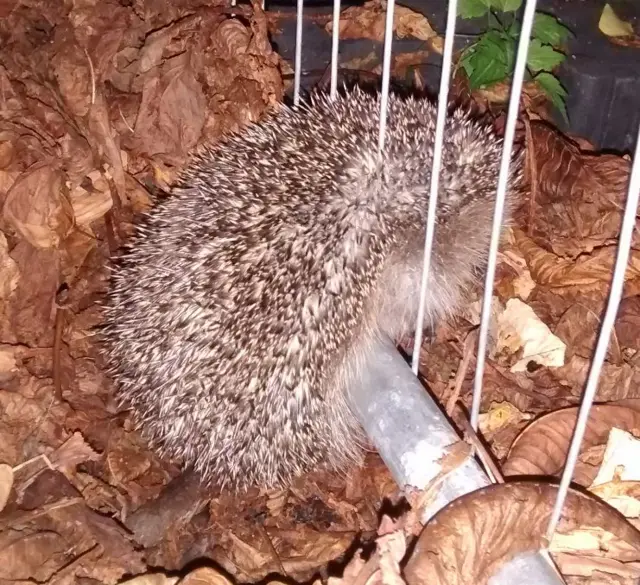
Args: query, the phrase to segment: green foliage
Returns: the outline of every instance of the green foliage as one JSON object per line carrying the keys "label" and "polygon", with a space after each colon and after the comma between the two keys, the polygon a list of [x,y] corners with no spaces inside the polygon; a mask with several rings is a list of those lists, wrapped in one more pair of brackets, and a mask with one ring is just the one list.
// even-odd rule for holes
{"label": "green foliage", "polygon": [[460,0],[458,3],[458,15],[466,19],[475,18],[483,16],[488,12],[489,8],[488,0]]}
{"label": "green foliage", "polygon": [[567,120],[567,116],[565,100],[567,94],[557,77],[550,73],[545,71],[539,73],[533,78],[536,82],[543,90],[552,103],[557,107],[565,120]]}
{"label": "green foliage", "polygon": [[[476,89],[506,80],[511,76],[515,61],[515,56],[520,28],[512,13],[518,10],[522,4],[522,0],[460,0],[458,6],[458,15],[465,19],[486,17],[488,22],[487,30],[472,44],[464,50],[459,63],[469,79],[470,87]],[[563,62],[566,57],[561,48],[570,36],[571,32],[553,16],[538,12],[535,17],[527,61],[527,79],[535,81],[566,119],[565,91],[557,77],[553,74],[553,70]]]}
{"label": "green foliage", "polygon": [[460,62],[468,77],[472,89],[490,85],[503,80],[509,75],[513,67],[515,56],[513,44],[507,41],[507,33],[495,30],[489,30],[462,55]]}
{"label": "green foliage", "polygon": [[537,12],[535,16],[532,34],[533,38],[538,40],[542,43],[556,47],[562,46],[568,39],[571,33],[568,28],[563,25],[553,16],[543,13]]}

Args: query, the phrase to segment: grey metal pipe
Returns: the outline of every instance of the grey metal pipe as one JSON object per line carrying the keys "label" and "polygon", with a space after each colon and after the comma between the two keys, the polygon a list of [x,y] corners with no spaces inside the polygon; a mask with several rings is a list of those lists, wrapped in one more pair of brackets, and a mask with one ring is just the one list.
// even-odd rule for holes
{"label": "grey metal pipe", "polygon": [[[440,459],[446,454],[447,448],[461,440],[437,404],[419,382],[389,339],[381,339],[376,344],[370,360],[363,365],[360,382],[350,389],[350,399],[355,413],[399,485],[424,489],[441,471]],[[520,555],[501,568],[491,581],[493,585],[510,585],[515,582],[524,585],[561,585],[562,581],[555,569],[541,553]],[[432,505],[425,510],[423,521],[428,520],[451,501],[472,491],[489,485],[489,480],[476,460],[470,458],[462,465],[449,473],[442,483],[439,492]]]}

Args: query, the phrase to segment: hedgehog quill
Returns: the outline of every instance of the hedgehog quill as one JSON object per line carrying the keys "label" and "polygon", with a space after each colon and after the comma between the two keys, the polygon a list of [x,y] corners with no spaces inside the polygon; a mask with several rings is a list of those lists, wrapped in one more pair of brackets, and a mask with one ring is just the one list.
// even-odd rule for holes
{"label": "hedgehog quill", "polygon": [[[282,105],[264,120],[197,152],[177,179],[170,196],[157,204],[141,221],[123,257],[114,264],[112,286],[107,299],[101,343],[121,406],[131,409],[144,436],[160,454],[179,459],[208,485],[237,490],[253,486],[270,488],[287,486],[295,477],[322,466],[341,471],[360,462],[364,435],[349,406],[349,391],[377,335],[395,338],[413,332],[417,317],[436,116],[435,106],[425,99],[390,97],[385,151],[378,153],[379,98],[356,89],[333,100],[320,95],[294,110]],[[472,120],[464,111],[458,110],[448,117],[438,199],[438,212],[426,305],[425,327],[454,312],[486,263],[502,144],[491,129]],[[521,157],[512,164],[511,191],[521,176]]]}

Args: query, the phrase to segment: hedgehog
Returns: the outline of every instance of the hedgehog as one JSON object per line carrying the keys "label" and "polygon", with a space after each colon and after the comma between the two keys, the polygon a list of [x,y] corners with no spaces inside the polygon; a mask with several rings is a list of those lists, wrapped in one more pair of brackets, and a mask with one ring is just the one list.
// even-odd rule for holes
{"label": "hedgehog", "polygon": [[[207,486],[233,490],[285,488],[302,475],[321,468],[343,473],[362,462],[368,441],[350,406],[349,394],[375,341],[384,335],[396,340],[415,331],[418,311],[437,107],[428,98],[389,96],[385,148],[377,146],[381,97],[356,88],[332,98],[316,93],[296,107],[280,104],[262,120],[194,151],[167,194],[141,218],[122,256],[112,265],[112,281],[104,306],[101,346],[120,407],[131,410],[141,433],[160,456],[178,460]],[[502,143],[491,127],[476,120],[460,107],[447,116],[436,222],[424,324],[425,329],[454,314],[484,268],[489,245]],[[513,192],[521,177],[522,157],[513,156],[506,216],[512,208]]]}

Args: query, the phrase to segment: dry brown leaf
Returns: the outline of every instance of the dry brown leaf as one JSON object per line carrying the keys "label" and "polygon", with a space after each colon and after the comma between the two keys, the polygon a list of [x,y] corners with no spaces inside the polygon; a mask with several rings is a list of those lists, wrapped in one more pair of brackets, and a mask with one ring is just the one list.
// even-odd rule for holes
{"label": "dry brown leaf", "polygon": [[48,457],[50,462],[57,468],[65,473],[69,473],[75,470],[75,467],[81,463],[88,461],[96,461],[100,459],[100,455],[93,450],[86,442],[80,432],[76,432]]}
{"label": "dry brown leaf", "polygon": [[[624,363],[619,366],[605,362],[603,365],[596,394],[596,402],[610,402],[619,400],[640,398],[640,370],[629,363]],[[591,368],[592,360],[574,355],[565,366],[549,371],[563,386],[569,386],[574,389],[573,393],[577,397],[581,395]]]}
{"label": "dry brown leaf", "polygon": [[392,67],[392,76],[400,78],[406,78],[410,69],[418,66],[426,62],[431,52],[423,50],[394,55]]}
{"label": "dry brown leaf", "polygon": [[[54,308],[55,294],[58,287],[59,261],[59,251],[34,247],[22,240],[11,252],[11,256],[19,267],[20,273],[18,285],[9,300],[7,310],[9,322],[0,323],[0,330],[7,341],[21,343],[33,347],[52,345],[53,335]],[[11,328],[6,333],[2,332],[3,327]]]}
{"label": "dry brown leaf", "polygon": [[88,125],[92,132],[92,142],[95,149],[101,156],[106,158],[109,162],[111,167],[111,173],[118,197],[123,204],[127,202],[125,178],[125,174],[121,155],[121,151],[114,136],[109,116],[109,112],[105,98],[102,91],[97,91],[94,96],[94,100],[89,110],[88,119]]}
{"label": "dry brown leaf", "polygon": [[636,352],[640,351],[640,295],[624,298],[620,304],[616,319],[615,328],[615,336],[620,347],[630,349]]}
{"label": "dry brown leaf", "polygon": [[357,532],[325,532],[321,533],[311,530],[303,529],[297,536],[295,553],[290,556],[282,556],[281,561],[287,573],[291,575],[311,571],[316,571],[318,567],[323,566],[336,559],[346,552],[357,536]]}
{"label": "dry brown leaf", "polygon": [[[580,151],[579,147],[547,124],[540,122],[531,122],[531,143],[527,146],[533,149],[538,187],[536,200],[531,202],[532,208],[528,213],[533,222],[531,226],[536,242],[560,256],[575,258],[582,254],[593,252],[597,247],[615,244],[620,230],[622,213],[626,201],[630,171],[630,162],[619,156]],[[603,266],[603,272],[611,269]]]}
{"label": "dry brown leaf", "polygon": [[87,175],[95,169],[95,163],[93,153],[89,144],[85,138],[68,133],[60,139],[60,147],[63,160],[66,179],[70,191],[72,191],[81,184]]}
{"label": "dry brown leaf", "polygon": [[196,145],[204,126],[206,101],[202,88],[184,55],[171,60],[161,77],[149,79],[145,84],[142,95],[142,101],[136,122],[134,139],[137,152],[151,156],[161,154],[167,154],[181,157]]}
{"label": "dry brown leaf", "polygon": [[113,480],[118,484],[123,484],[139,477],[150,469],[152,463],[145,454],[138,451],[135,447],[125,444],[119,445],[117,449],[113,449],[108,452],[106,459],[107,468]]}
{"label": "dry brown leaf", "polygon": [[17,7],[21,0],[0,0],[0,18],[4,18],[10,15],[13,10]]}
{"label": "dry brown leaf", "polygon": [[600,498],[619,511],[627,518],[640,518],[640,481],[622,481],[618,479],[590,487],[589,491]]}
{"label": "dry brown leaf", "polygon": [[105,180],[104,185],[107,189],[103,190],[99,189],[89,192],[81,186],[76,187],[70,194],[69,198],[71,203],[76,224],[80,226],[88,226],[95,221],[103,217],[111,208],[113,204],[113,200],[108,185]]}
{"label": "dry brown leaf", "polygon": [[[555,335],[564,341],[567,346],[569,357],[575,354],[588,359],[592,358],[596,342],[600,332],[601,324],[600,315],[591,308],[583,304],[576,303],[563,313],[554,330]],[[621,365],[623,359],[621,348],[616,335],[613,335],[608,348],[606,359],[610,362]]]}
{"label": "dry brown leaf", "polygon": [[92,93],[95,89],[95,80],[92,75],[88,57],[78,45],[67,41],[53,58],[51,62],[52,72],[56,80],[58,88],[69,112],[72,116],[80,118],[87,114],[91,105]]}
{"label": "dry brown leaf", "polygon": [[[146,574],[137,576],[131,579],[127,579],[118,585],[174,585],[179,582],[179,577],[170,577],[162,573],[146,573]],[[183,579],[180,583],[185,583]]]}
{"label": "dry brown leaf", "polygon": [[0,382],[4,382],[12,378],[18,369],[18,364],[16,356],[16,351],[17,349],[15,345],[0,345]]}
{"label": "dry brown leaf", "polygon": [[612,559],[587,557],[579,555],[563,553],[556,553],[554,558],[560,570],[564,576],[576,575],[589,577],[593,577],[594,573],[601,572],[605,573],[609,579],[604,582],[608,585],[613,583],[612,576],[616,575],[625,578],[629,578],[637,580],[640,576],[640,563],[623,563]]}
{"label": "dry brown leaf", "polygon": [[[527,426],[516,439],[503,466],[504,475],[556,475],[562,470],[573,434],[578,411],[577,406],[547,413]],[[614,404],[597,404],[592,407],[581,449],[582,453],[593,446],[606,443],[609,432],[613,427],[629,430],[640,427],[640,400],[626,402],[622,405]],[[574,482],[584,486],[589,485],[595,476],[593,469],[579,468],[574,475]]]}
{"label": "dry brown leaf", "polygon": [[225,59],[229,59],[246,53],[249,47],[251,36],[250,32],[239,20],[230,18],[221,23],[212,36],[211,41],[220,56]]}
{"label": "dry brown leaf", "polygon": [[206,567],[202,567],[191,572],[182,579],[180,581],[180,585],[232,585],[231,581],[224,576],[219,572],[212,568]]}
{"label": "dry brown leaf", "polygon": [[[519,553],[544,548],[544,540],[550,515],[557,493],[557,486],[525,482],[515,482],[493,485],[463,496],[440,511],[425,527],[406,566],[405,577],[408,585],[484,585],[497,569]],[[565,504],[564,513],[557,532],[562,535],[583,527],[598,528],[606,535],[613,535],[629,549],[619,553],[627,560],[640,560],[640,533],[617,512],[600,501],[571,489]]]}
{"label": "dry brown leaf", "polygon": [[0,466],[0,512],[3,510],[7,503],[13,486],[13,478],[14,480],[13,468],[9,465],[2,463]]}
{"label": "dry brown leaf", "polygon": [[[0,301],[4,301],[8,299],[18,285],[19,275],[19,270],[16,263],[9,254],[8,245],[6,238],[2,232],[0,232]],[[0,316],[2,316],[2,312],[0,309]],[[3,306],[0,303],[0,308]]]}
{"label": "dry brown leaf", "polygon": [[12,228],[32,245],[38,248],[46,248],[57,247],[73,228],[73,211],[64,190],[64,174],[57,168],[46,161],[35,165],[17,179],[8,193],[3,208],[3,218]]}
{"label": "dry brown leaf", "polygon": [[[341,12],[339,26],[341,39],[358,39],[365,38],[382,42],[384,38],[386,11],[380,0],[370,0],[362,6],[350,7]],[[396,6],[393,27],[395,33],[399,38],[412,37],[425,41],[435,41],[438,37],[425,16],[404,6]],[[333,24],[331,20],[325,27],[328,33],[332,32]],[[441,49],[441,45],[437,44]]]}
{"label": "dry brown leaf", "polygon": [[40,532],[26,535],[12,534],[5,534],[0,541],[0,579],[15,580],[21,580],[34,579],[40,582],[45,582],[60,568],[66,563],[67,543],[55,531],[42,531]]}
{"label": "dry brown leaf", "polygon": [[[590,255],[576,259],[562,259],[550,252],[546,251],[520,230],[514,230],[515,235],[518,245],[526,260],[534,280],[539,286],[558,288],[578,286],[583,287],[591,287],[595,286],[608,289],[617,253],[617,244],[601,247]],[[640,279],[640,251],[632,250],[624,279],[628,281]]]}

